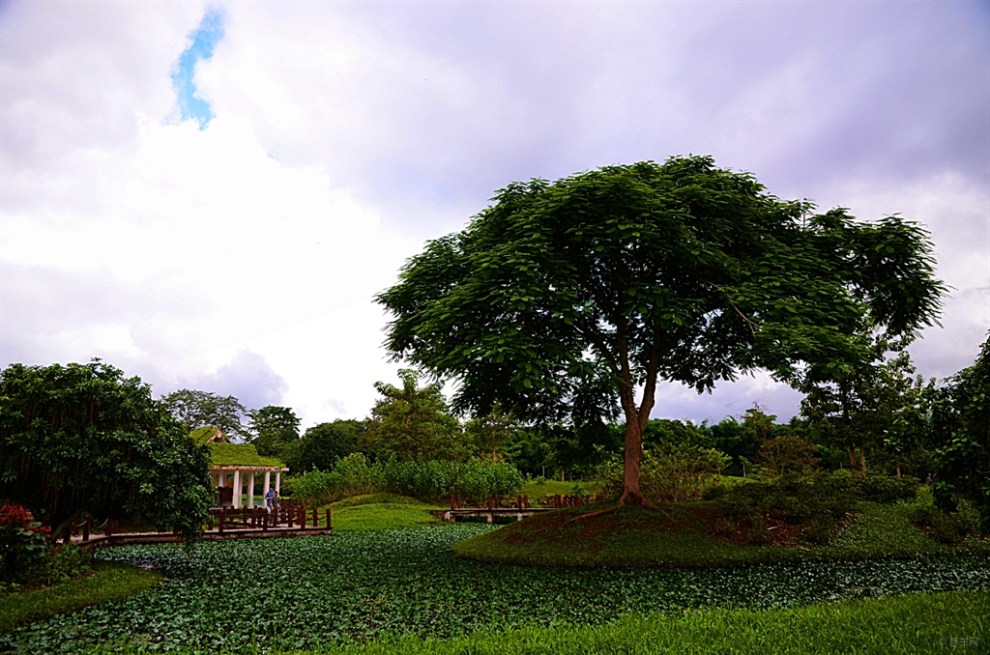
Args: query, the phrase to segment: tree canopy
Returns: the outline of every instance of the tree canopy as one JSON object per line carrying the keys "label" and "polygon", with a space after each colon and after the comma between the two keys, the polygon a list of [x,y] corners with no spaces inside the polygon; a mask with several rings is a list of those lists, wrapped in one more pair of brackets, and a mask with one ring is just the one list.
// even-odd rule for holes
{"label": "tree canopy", "polygon": [[960,499],[965,499],[974,505],[980,513],[981,532],[990,535],[990,336],[987,337],[974,364],[960,371],[937,390],[933,416],[933,432],[940,442],[936,457],[935,483],[933,489],[937,501],[945,509],[954,509]]}
{"label": "tree canopy", "polygon": [[223,396],[210,392],[186,389],[181,389],[162,397],[161,401],[171,414],[183,423],[189,431],[206,426],[216,427],[229,437],[245,438],[249,436],[242,423],[242,418],[248,413],[243,405],[234,396]]}
{"label": "tree canopy", "polygon": [[205,447],[194,444],[183,425],[152,399],[150,388],[136,377],[125,378],[120,370],[98,361],[87,364],[52,365],[44,367],[15,364],[0,372],[0,497],[25,505],[58,535],[84,512],[100,517],[119,519],[133,517],[193,538],[201,532],[212,496],[208,453]]}
{"label": "tree canopy", "polygon": [[655,405],[657,380],[678,381],[703,391],[756,367],[768,368],[780,379],[794,381],[804,364],[862,359],[863,345],[849,336],[849,325],[865,324],[886,338],[908,339],[937,316],[942,285],[934,277],[930,243],[920,226],[892,215],[874,223],[858,223],[842,208],[815,215],[810,202],[778,200],[748,173],[717,168],[712,158],[700,156],[601,168],[553,182],[539,179],[507,185],[462,231],[433,241],[404,265],[397,283],[376,297],[392,314],[384,344],[395,359],[405,359],[439,377],[457,379],[456,409],[485,412],[498,401],[506,412],[528,420],[584,422],[620,409],[626,420],[623,500],[644,501],[638,483],[643,429]]}
{"label": "tree canopy", "polygon": [[418,387],[418,376],[415,371],[405,369],[400,371],[401,387],[382,382],[376,382],[375,387],[382,397],[377,400],[372,410],[372,418],[365,433],[363,447],[380,459],[412,460],[422,462],[441,459],[464,460],[469,456],[469,449],[462,438],[459,422],[450,412],[439,385],[429,384],[423,387]]}
{"label": "tree canopy", "polygon": [[298,440],[300,420],[292,409],[287,407],[269,405],[256,410],[249,411],[250,422],[249,427],[252,437],[250,441],[256,447],[259,454],[265,456],[279,456],[288,445]]}

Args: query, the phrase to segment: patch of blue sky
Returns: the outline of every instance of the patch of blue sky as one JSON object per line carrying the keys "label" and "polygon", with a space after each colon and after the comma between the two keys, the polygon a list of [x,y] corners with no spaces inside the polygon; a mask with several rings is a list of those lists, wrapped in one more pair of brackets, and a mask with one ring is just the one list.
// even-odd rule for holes
{"label": "patch of blue sky", "polygon": [[218,10],[210,9],[206,13],[197,29],[192,35],[192,43],[182,52],[172,75],[173,85],[176,92],[181,120],[197,120],[202,131],[213,117],[212,109],[208,103],[199,96],[195,83],[195,69],[198,62],[212,58],[215,44],[223,37],[223,14]]}

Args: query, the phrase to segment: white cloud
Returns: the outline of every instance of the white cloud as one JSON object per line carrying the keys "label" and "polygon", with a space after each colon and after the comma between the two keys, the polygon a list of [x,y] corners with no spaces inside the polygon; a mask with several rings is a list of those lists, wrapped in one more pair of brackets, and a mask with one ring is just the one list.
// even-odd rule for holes
{"label": "white cloud", "polygon": [[[21,3],[0,8],[0,365],[103,358],[153,384],[159,394],[197,383],[235,389],[253,402],[284,402],[309,422],[366,415],[374,399],[373,381],[395,377],[380,346],[385,317],[370,297],[395,281],[400,264],[427,240],[462,227],[496,189],[517,178],[562,176],[597,166],[692,152],[715,154],[721,165],[751,170],[777,194],[850,207],[862,219],[899,211],[931,227],[943,278],[958,289],[946,303],[944,331],[930,331],[912,351],[927,375],[947,375],[970,363],[990,324],[990,278],[987,30],[966,19],[968,8],[851,6],[839,14],[824,6],[736,5],[460,4],[224,3],[224,37],[195,71],[196,88],[215,116],[206,129],[178,121],[171,72],[206,10],[205,3]],[[721,386],[709,397],[670,384],[658,400],[657,415],[720,419],[760,402],[784,417],[797,406],[794,394],[759,377]]]}

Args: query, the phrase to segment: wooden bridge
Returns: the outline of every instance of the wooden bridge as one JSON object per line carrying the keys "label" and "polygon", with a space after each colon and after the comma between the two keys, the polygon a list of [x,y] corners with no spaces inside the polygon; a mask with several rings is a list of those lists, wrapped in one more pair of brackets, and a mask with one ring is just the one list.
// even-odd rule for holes
{"label": "wooden bridge", "polygon": [[531,507],[528,496],[518,496],[514,505],[504,505],[502,497],[490,495],[485,506],[471,506],[465,507],[463,498],[451,497],[449,510],[437,510],[434,514],[441,517],[445,521],[451,522],[466,518],[485,518],[488,524],[493,524],[497,518],[514,518],[518,521],[535,514],[551,511],[567,507],[579,506],[596,502],[600,502],[601,498],[581,495],[567,496],[558,494],[540,499],[538,507]]}
{"label": "wooden bridge", "polygon": [[[215,524],[201,534],[201,540],[216,540],[254,538],[278,538],[302,536],[331,535],[333,531],[332,524],[332,510],[326,509],[322,526],[317,508],[308,510],[301,504],[284,503],[274,509],[258,508],[218,508],[209,510]],[[71,540],[78,545],[92,548],[129,544],[182,542],[182,537],[174,532],[124,532],[112,521],[106,521],[95,527],[90,516],[81,522],[72,526]]]}

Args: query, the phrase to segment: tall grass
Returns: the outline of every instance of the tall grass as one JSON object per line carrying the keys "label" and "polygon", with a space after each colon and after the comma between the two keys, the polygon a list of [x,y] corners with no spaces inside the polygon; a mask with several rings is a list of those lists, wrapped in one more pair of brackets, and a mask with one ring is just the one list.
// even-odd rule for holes
{"label": "tall grass", "polygon": [[657,614],[627,615],[609,624],[592,627],[531,628],[507,632],[495,631],[446,640],[395,637],[360,646],[321,649],[312,653],[358,655],[425,655],[468,654],[476,655],[659,654],[682,655],[705,653],[740,655],[833,655],[841,652],[868,655],[952,653],[982,654],[990,650],[990,592],[951,592],[926,595],[919,594],[880,599],[871,599],[772,611],[711,609],[686,611],[675,615]]}

